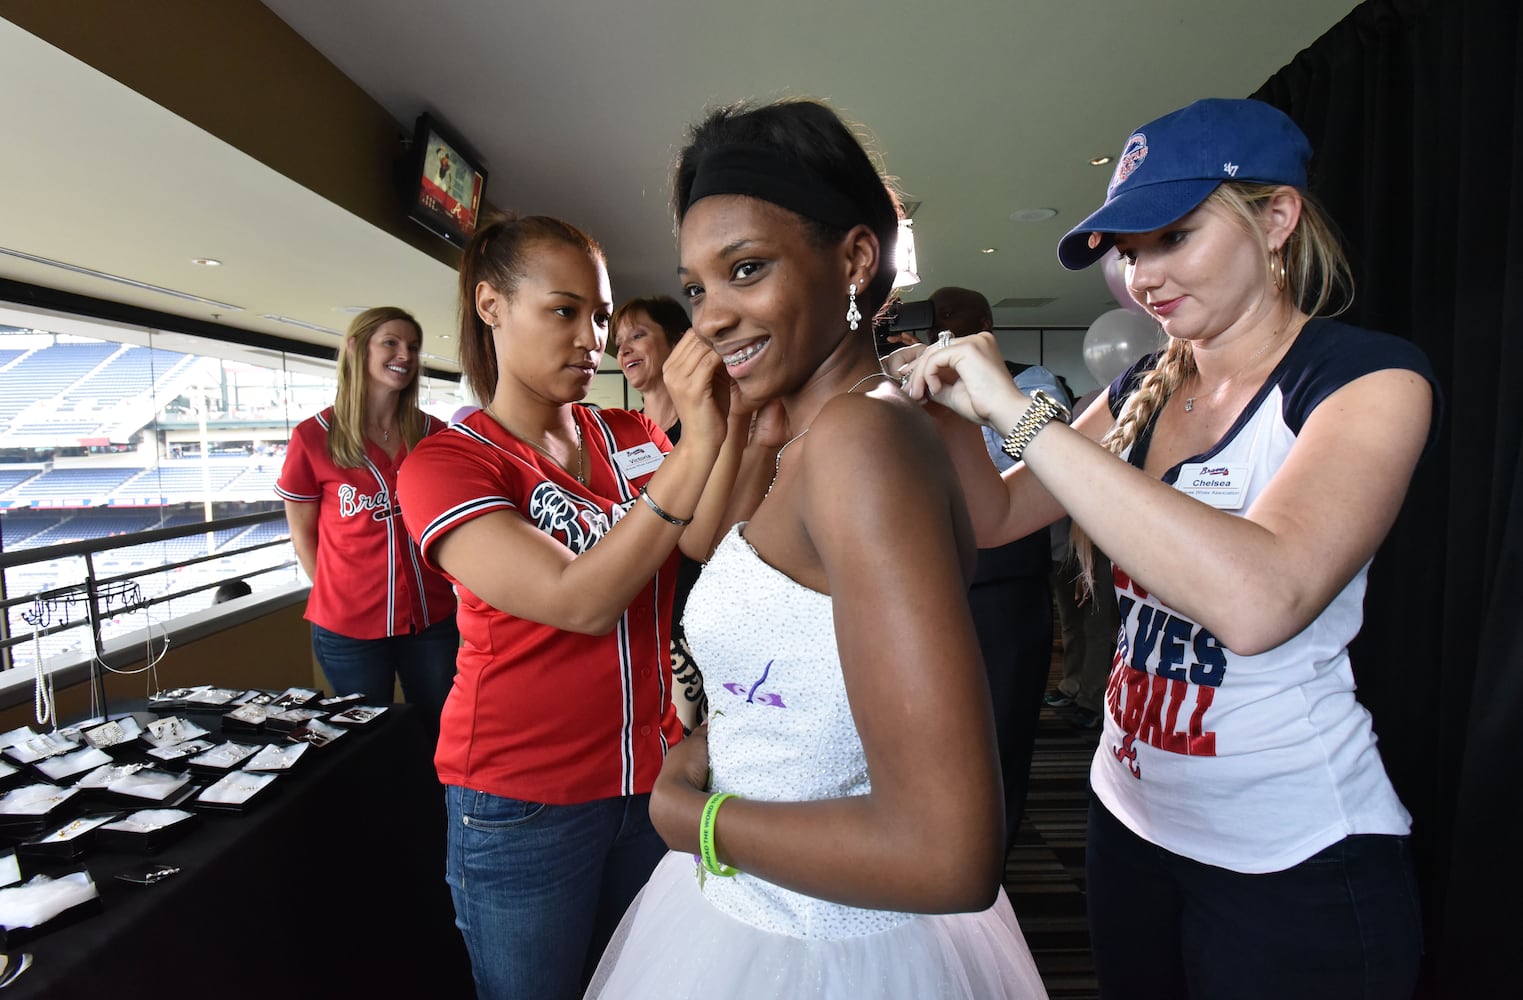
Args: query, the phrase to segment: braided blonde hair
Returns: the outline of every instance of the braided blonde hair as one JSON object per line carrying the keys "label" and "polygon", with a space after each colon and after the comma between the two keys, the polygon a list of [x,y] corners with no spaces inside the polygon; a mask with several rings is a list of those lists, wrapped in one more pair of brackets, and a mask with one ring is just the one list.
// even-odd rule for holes
{"label": "braided blonde hair", "polygon": [[[1278,291],[1288,309],[1302,308],[1308,315],[1338,315],[1353,302],[1353,282],[1349,265],[1330,220],[1304,190],[1299,222],[1280,249],[1285,273],[1284,285]],[[1191,342],[1171,338],[1152,369],[1146,373],[1128,398],[1111,429],[1100,439],[1100,444],[1118,456],[1130,448],[1176,390],[1197,370]],[[1224,182],[1201,203],[1215,206],[1237,221],[1245,233],[1263,245],[1266,239],[1262,212],[1282,186],[1241,182]],[[1071,545],[1086,592],[1094,593],[1094,544],[1076,521],[1071,526]],[[1265,273],[1277,263],[1271,259]]]}

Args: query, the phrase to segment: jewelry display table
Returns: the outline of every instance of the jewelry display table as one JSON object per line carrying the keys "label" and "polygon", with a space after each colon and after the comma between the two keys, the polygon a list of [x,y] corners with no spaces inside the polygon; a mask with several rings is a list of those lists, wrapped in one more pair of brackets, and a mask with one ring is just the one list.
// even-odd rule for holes
{"label": "jewelry display table", "polygon": [[[220,812],[179,804],[198,816],[193,828],[152,856],[97,844],[73,861],[18,855],[22,877],[88,870],[100,895],[99,910],[71,921],[65,919],[5,948],[14,964],[30,952],[33,965],[6,987],[5,998],[99,998],[208,990],[219,998],[287,996],[425,996],[434,998],[473,997],[469,965],[443,874],[445,814],[424,728],[409,705],[393,705],[377,720],[350,730],[326,745],[307,747],[300,760],[256,796],[245,812]],[[207,741],[290,746],[285,733],[223,729],[221,712],[155,708],[136,719],[176,716],[208,730]],[[117,878],[147,865],[175,866],[180,871],[147,885]]]}

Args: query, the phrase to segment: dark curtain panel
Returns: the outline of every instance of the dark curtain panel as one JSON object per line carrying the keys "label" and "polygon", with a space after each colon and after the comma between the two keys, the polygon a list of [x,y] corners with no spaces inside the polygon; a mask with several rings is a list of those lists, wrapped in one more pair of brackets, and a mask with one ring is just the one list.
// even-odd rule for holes
{"label": "dark curtain panel", "polygon": [[1352,650],[1361,699],[1373,713],[1386,766],[1412,814],[1427,939],[1421,997],[1481,997],[1517,994],[1521,945],[1509,938],[1511,908],[1523,894],[1523,862],[1516,847],[1523,831],[1523,662],[1523,238],[1523,20],[1519,0],[1368,0],[1253,94],[1287,111],[1305,129],[1316,151],[1311,189],[1344,231],[1359,290],[1349,320],[1416,341],[1432,360],[1445,396],[1443,415],[1400,518],[1371,571],[1364,630]]}

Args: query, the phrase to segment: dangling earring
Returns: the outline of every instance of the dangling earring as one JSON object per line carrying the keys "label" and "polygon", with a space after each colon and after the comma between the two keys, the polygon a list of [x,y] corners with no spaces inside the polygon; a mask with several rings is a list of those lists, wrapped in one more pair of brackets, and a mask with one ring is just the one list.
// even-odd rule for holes
{"label": "dangling earring", "polygon": [[854,282],[849,285],[849,305],[846,315],[846,319],[850,329],[854,331],[858,329],[859,323],[862,317],[856,303],[856,296],[857,286]]}
{"label": "dangling earring", "polygon": [[1288,278],[1285,256],[1283,248],[1271,250],[1268,263],[1269,273],[1271,280],[1277,291],[1284,291]]}

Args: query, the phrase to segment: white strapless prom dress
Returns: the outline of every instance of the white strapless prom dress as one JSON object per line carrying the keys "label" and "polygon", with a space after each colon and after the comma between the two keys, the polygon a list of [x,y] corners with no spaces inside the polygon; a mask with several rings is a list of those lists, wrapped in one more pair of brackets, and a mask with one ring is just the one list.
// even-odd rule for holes
{"label": "white strapless prom dress", "polygon": [[[587,996],[601,1000],[774,998],[785,1000],[808,997],[999,1000],[1047,997],[1004,890],[992,907],[979,913],[925,915],[856,908],[803,895],[742,872],[733,878],[699,877],[693,855],[671,853],[662,861],[627,913],[601,961]],[[763,562],[735,527],[723,540],[690,595],[683,623],[710,698],[709,748],[714,788],[754,799],[796,801],[864,794],[871,788],[863,748],[853,722],[838,658],[830,598],[797,583]]]}

